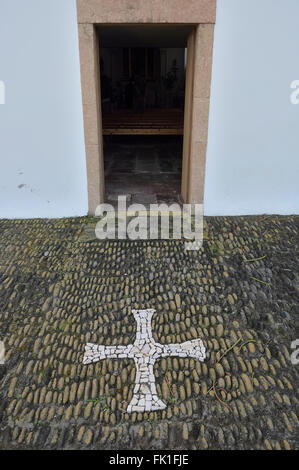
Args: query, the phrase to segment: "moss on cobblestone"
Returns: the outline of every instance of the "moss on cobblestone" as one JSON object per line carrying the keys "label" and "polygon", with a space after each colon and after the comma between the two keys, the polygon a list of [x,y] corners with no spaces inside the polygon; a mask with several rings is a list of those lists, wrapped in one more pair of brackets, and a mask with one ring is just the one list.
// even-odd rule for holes
{"label": "moss on cobblestone", "polygon": [[[184,243],[179,241],[102,241],[83,238],[84,226],[95,226],[94,218],[82,218],[55,220],[0,220],[0,340],[5,342],[6,360],[0,367],[0,448],[76,448],[233,449],[283,449],[296,448],[298,368],[290,362],[291,344],[298,336],[296,312],[298,308],[298,217],[263,216],[257,217],[218,217],[206,219],[204,244],[199,252],[184,252]],[[157,360],[154,369],[158,394],[168,407],[160,411],[128,414],[126,410],[133,394],[135,375],[134,362],[127,359],[102,361],[85,367],[82,363],[85,343],[90,342],[107,345],[120,344],[126,345],[134,340],[136,328],[131,308],[153,308],[157,311],[152,320],[153,336],[161,343],[183,342],[201,336],[207,350],[207,360],[201,364],[191,359],[170,357]]]}

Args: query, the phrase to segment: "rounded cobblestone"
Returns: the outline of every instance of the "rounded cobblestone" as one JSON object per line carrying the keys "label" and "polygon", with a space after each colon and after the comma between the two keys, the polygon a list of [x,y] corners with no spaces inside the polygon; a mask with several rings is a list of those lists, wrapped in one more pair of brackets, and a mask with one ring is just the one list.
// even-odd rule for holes
{"label": "rounded cobblestone", "polygon": [[[1,420],[0,447],[21,448],[134,448],[135,444],[144,440],[154,449],[174,448],[183,439],[187,448],[202,449],[256,448],[287,449],[296,448],[295,430],[297,423],[295,391],[298,387],[298,373],[291,363],[289,338],[295,337],[294,326],[298,267],[293,252],[298,248],[298,217],[208,218],[205,223],[205,242],[199,253],[186,252],[179,241],[112,242],[84,239],[84,226],[95,222],[88,218],[53,221],[0,221],[1,274],[0,297],[0,339],[4,339],[6,350],[6,367],[0,366],[0,414]],[[105,345],[130,344],[136,335],[136,325],[131,313],[132,308],[155,308],[156,314],[152,321],[152,329],[155,340],[165,344],[202,338],[207,350],[206,362],[173,357],[156,360],[154,371],[159,397],[165,401],[166,409],[148,413],[127,413],[126,409],[133,395],[136,372],[134,362],[126,359],[104,360],[89,366],[81,365],[86,342]]]}

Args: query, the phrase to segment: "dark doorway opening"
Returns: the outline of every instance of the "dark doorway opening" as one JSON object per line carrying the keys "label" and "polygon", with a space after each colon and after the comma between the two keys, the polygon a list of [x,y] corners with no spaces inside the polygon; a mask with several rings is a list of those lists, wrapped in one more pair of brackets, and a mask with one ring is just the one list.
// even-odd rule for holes
{"label": "dark doorway opening", "polygon": [[181,185],[184,119],[186,52],[187,38],[191,27],[141,26],[101,27],[99,32],[100,44],[100,61],[101,93],[106,200],[113,203],[119,195],[127,195],[129,203],[140,203],[181,202]]}

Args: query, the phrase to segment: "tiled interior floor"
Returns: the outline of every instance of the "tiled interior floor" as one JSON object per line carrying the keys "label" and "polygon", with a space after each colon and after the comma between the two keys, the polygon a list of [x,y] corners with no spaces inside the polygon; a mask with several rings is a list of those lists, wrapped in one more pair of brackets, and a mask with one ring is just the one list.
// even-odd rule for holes
{"label": "tiled interior floor", "polygon": [[182,202],[180,194],[181,184],[182,158],[182,152],[183,140],[182,136],[110,136],[104,138],[105,181],[106,195],[106,202],[114,204],[117,202],[117,195],[128,195],[127,202],[145,204]]}

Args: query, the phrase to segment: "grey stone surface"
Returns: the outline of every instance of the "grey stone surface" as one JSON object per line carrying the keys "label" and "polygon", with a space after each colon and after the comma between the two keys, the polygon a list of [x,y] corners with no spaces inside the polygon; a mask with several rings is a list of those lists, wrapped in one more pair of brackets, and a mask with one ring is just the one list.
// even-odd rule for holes
{"label": "grey stone surface", "polygon": [[[291,344],[298,336],[298,217],[263,216],[259,217],[210,218],[206,220],[203,246],[199,252],[184,252],[184,243],[179,241],[102,242],[81,239],[83,228],[91,221],[86,218],[55,220],[0,221],[0,339],[5,343],[5,364],[0,365],[0,449],[282,449],[297,448],[298,367],[291,362]],[[166,405],[165,409],[127,412],[127,407],[133,398],[137,372],[134,360],[127,357],[109,358],[86,365],[82,363],[85,345],[89,343],[112,348],[125,348],[136,339],[137,326],[132,310],[156,309],[150,326],[155,343],[168,345],[201,339],[206,349],[206,360],[201,362],[191,357],[158,357],[153,367],[157,395]]]}

